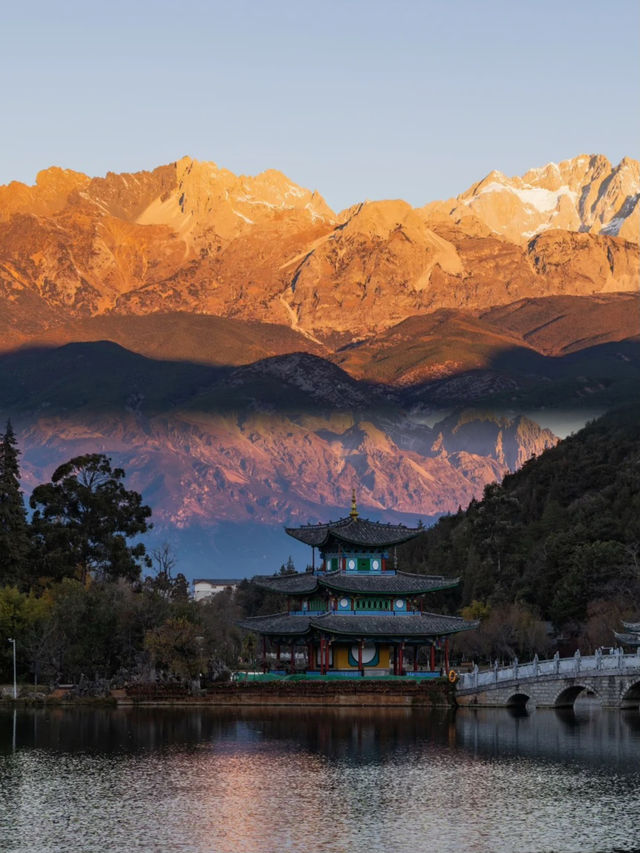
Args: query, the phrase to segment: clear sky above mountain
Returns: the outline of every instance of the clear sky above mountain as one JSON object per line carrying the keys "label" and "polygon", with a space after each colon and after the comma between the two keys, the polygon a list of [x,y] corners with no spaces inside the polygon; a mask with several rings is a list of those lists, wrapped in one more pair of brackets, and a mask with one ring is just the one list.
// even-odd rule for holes
{"label": "clear sky above mountain", "polygon": [[510,174],[584,153],[603,153],[616,163],[623,155],[636,156],[640,125],[638,73],[640,6],[635,0],[618,0],[610,4],[588,0],[540,0],[534,3],[465,0],[392,3],[387,0],[325,0],[321,3],[247,0],[162,2],[27,2],[2,8],[0,184],[16,179],[32,183],[38,170],[54,164],[94,174],[150,168],[188,154],[246,174],[277,167],[301,185],[319,190],[336,210],[366,198],[402,197],[415,205],[457,194],[495,168]]}

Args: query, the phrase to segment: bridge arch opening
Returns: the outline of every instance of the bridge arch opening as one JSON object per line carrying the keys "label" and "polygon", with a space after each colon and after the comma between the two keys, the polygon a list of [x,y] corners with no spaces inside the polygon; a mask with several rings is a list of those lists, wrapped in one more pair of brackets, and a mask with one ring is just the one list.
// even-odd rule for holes
{"label": "bridge arch opening", "polygon": [[623,692],[620,698],[620,707],[623,709],[633,709],[638,710],[640,707],[640,681],[639,681],[632,684],[627,690]]}
{"label": "bridge arch opening", "polygon": [[522,710],[526,709],[527,704],[530,700],[530,696],[522,692],[518,692],[511,695],[507,700],[506,707],[517,710]]}
{"label": "bridge arch opening", "polygon": [[559,708],[574,708],[577,698],[588,700],[600,702],[600,697],[592,688],[585,685],[573,685],[562,690],[556,697],[554,703],[554,707]]}

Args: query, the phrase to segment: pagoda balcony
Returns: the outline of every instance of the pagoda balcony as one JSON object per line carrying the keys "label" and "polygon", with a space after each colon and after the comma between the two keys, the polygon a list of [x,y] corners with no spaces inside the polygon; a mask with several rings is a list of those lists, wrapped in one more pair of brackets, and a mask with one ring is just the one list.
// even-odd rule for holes
{"label": "pagoda balcony", "polygon": [[314,609],[308,608],[294,609],[292,608],[288,610],[288,615],[319,616],[329,613],[333,613],[343,615],[370,615],[374,616],[381,615],[420,615],[423,611],[415,606],[403,603],[403,606],[393,607],[394,602],[390,602],[390,607],[372,607],[352,606],[342,607],[338,605],[329,605],[322,609]]}

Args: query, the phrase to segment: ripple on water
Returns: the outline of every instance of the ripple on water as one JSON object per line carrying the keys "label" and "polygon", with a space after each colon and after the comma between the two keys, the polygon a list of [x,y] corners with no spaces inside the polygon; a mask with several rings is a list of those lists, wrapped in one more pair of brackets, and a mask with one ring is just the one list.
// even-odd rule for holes
{"label": "ripple on water", "polygon": [[[296,711],[217,715],[206,711],[158,712],[139,714],[115,712],[104,719],[104,733],[95,719],[40,716],[38,734],[33,735],[33,718],[21,714],[15,750],[5,741],[0,766],[0,849],[40,853],[59,851],[193,851],[199,853],[278,853],[282,851],[325,851],[329,853],[388,851],[493,851],[560,851],[566,853],[633,848],[640,836],[638,720],[604,712],[581,722],[543,711],[521,720],[500,711],[444,717],[420,712],[386,713],[346,709],[338,712]],[[10,718],[0,717],[4,732]],[[77,734],[87,724],[87,736]]]}

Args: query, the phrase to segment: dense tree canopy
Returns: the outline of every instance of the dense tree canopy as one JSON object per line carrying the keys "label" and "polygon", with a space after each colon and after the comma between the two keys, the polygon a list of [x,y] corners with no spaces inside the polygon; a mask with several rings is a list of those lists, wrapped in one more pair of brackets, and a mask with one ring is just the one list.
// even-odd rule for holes
{"label": "dense tree canopy", "polygon": [[[210,601],[196,602],[190,598],[186,575],[175,571],[177,560],[167,544],[147,555],[143,544],[134,540],[149,529],[150,510],[137,492],[124,489],[125,472],[100,453],[75,457],[56,469],[50,482],[36,487],[30,501],[34,513],[29,524],[19,488],[18,448],[10,423],[0,445],[0,680],[8,677],[12,663],[6,637],[15,637],[19,677],[36,683],[63,681],[97,684],[112,679],[217,677],[237,665],[242,651],[242,638],[234,623],[242,613],[233,596],[225,593]],[[141,581],[140,569],[153,567],[154,571]]]}
{"label": "dense tree canopy", "polygon": [[150,508],[143,504],[139,493],[126,490],[123,483],[125,472],[120,468],[112,468],[110,459],[102,454],[89,454],[73,458],[56,469],[49,484],[38,486],[32,493],[30,504],[33,510],[32,525],[35,543],[38,574],[48,577],[78,577],[84,581],[89,574],[105,579],[124,577],[132,580],[138,577],[142,565],[150,565],[143,543],[128,544],[126,540],[144,533],[149,529]]}
{"label": "dense tree canopy", "polygon": [[466,511],[446,517],[403,548],[404,564],[418,570],[462,577],[460,597],[454,604],[468,606],[475,602],[504,610],[516,602],[565,631],[579,636],[596,611],[601,612],[605,601],[614,621],[608,627],[608,643],[621,613],[640,615],[640,406],[634,405],[607,415],[525,464],[521,470],[504,478],[503,484],[487,486],[482,501],[473,501]]}

